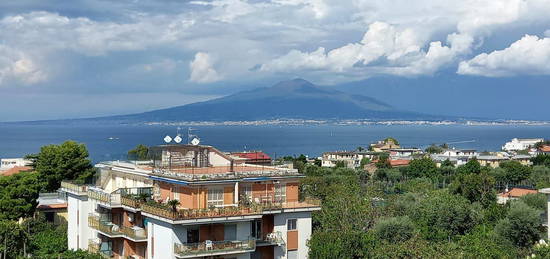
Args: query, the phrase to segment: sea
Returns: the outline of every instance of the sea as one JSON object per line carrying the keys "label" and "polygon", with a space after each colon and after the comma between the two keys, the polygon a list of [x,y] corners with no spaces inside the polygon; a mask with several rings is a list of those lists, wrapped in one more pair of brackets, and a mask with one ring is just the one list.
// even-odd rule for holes
{"label": "sea", "polygon": [[[273,157],[306,155],[316,157],[327,151],[353,150],[359,147],[367,147],[371,143],[389,137],[397,138],[402,147],[413,147],[424,148],[432,144],[446,143],[457,148],[469,148],[481,151],[499,151],[504,143],[514,138],[543,138],[550,139],[550,125],[514,125],[248,125],[246,126],[193,126],[191,132],[199,137],[202,144],[214,146],[223,151],[261,150]],[[11,123],[9,124],[0,124],[0,158],[13,158],[39,152],[41,146],[52,144],[59,144],[67,140],[72,140],[86,144],[93,162],[112,160],[126,160],[128,151],[140,143],[149,146],[163,144],[165,136],[175,137],[178,133],[182,135],[183,142],[187,141],[188,127],[159,125],[128,125],[118,124],[100,125],[54,124],[35,125]]]}

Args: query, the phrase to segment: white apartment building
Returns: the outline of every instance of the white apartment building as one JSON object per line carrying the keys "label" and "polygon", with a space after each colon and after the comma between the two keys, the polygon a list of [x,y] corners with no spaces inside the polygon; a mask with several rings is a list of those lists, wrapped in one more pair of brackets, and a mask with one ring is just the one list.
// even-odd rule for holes
{"label": "white apartment building", "polygon": [[373,155],[373,152],[346,151],[336,151],[332,152],[326,152],[322,154],[321,161],[321,167],[335,167],[338,162],[343,161],[348,168],[355,168],[360,166],[360,163],[363,158],[367,158],[372,159]]}
{"label": "white apartment building", "polygon": [[153,161],[147,164],[137,164],[118,162],[105,162],[97,165],[99,175],[93,185],[80,185],[63,181],[61,189],[67,193],[68,207],[68,244],[70,249],[85,249],[115,258],[274,258],[307,258],[308,250],[307,243],[311,235],[311,213],[320,209],[319,201],[312,199],[298,200],[299,179],[303,177],[296,170],[246,164],[238,161],[210,146],[176,145],[163,145],[152,149]]}
{"label": "white apartment building", "polygon": [[29,160],[22,158],[3,158],[1,159],[0,160],[0,171],[2,171],[10,169],[16,167],[21,167],[30,165],[32,162]]}
{"label": "white apartment building", "polygon": [[507,151],[518,151],[527,149],[534,146],[536,143],[545,141],[541,138],[526,139],[522,139],[514,138],[512,140],[506,143],[505,144],[502,148],[502,150]]}
{"label": "white apartment building", "polygon": [[442,154],[438,154],[443,157],[454,158],[462,157],[471,158],[475,157],[479,154],[475,151],[477,150],[469,149],[457,149],[454,148],[450,149],[446,149]]}

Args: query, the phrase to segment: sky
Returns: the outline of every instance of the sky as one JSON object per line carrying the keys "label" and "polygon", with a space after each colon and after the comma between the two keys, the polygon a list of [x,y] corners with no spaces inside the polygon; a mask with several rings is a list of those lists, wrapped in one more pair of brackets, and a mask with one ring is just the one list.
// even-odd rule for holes
{"label": "sky", "polygon": [[300,77],[317,84],[345,91],[373,96],[400,109],[441,114],[514,119],[549,120],[550,79],[550,0],[348,0],[248,0],[185,1],[181,0],[40,0],[0,1],[0,121],[33,120],[88,117],[139,112],[185,104],[214,98],[257,87],[267,87],[279,81]]}

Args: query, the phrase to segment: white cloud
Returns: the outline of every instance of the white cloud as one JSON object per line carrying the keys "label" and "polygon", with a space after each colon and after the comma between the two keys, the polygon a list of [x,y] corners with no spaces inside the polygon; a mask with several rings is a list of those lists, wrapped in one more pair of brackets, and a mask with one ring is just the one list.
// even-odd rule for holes
{"label": "white cloud", "polygon": [[38,83],[47,80],[48,76],[46,72],[29,56],[22,52],[2,45],[0,45],[0,86],[12,84],[25,84],[25,85]]}
{"label": "white cloud", "polygon": [[448,40],[451,46],[443,46],[440,41],[431,42],[425,52],[422,48],[423,42],[417,37],[417,33],[411,28],[399,29],[389,24],[382,22],[373,22],[359,43],[351,43],[327,52],[321,47],[310,53],[292,50],[287,54],[277,58],[261,66],[260,70],[268,72],[286,72],[296,70],[327,70],[339,73],[352,72],[354,77],[363,72],[363,77],[368,77],[371,72],[401,75],[408,75],[431,74],[435,72],[441,67],[453,61],[456,56],[468,51],[473,42],[473,38],[468,35],[456,34],[449,35]]}
{"label": "white cloud", "polygon": [[513,43],[507,48],[489,53],[482,53],[470,60],[460,62],[457,74],[478,75],[492,77],[523,75],[550,75],[550,38],[541,38],[531,35],[525,35],[523,38]]}
{"label": "white cloud", "polygon": [[198,52],[195,56],[194,60],[190,62],[190,81],[201,83],[208,83],[217,81],[221,80],[221,77],[213,67],[213,63],[211,58],[209,54],[202,52]]}

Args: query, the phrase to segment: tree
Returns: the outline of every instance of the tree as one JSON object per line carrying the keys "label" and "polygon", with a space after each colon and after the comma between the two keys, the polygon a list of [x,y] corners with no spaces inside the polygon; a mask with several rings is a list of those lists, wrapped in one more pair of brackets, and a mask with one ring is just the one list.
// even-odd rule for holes
{"label": "tree", "polygon": [[392,137],[388,137],[383,140],[385,144],[386,143],[387,143],[391,141],[392,142],[396,145],[399,145],[399,142],[397,141],[398,140]]}
{"label": "tree", "polygon": [[434,144],[431,145],[425,149],[425,152],[431,154],[438,154],[443,153],[443,148]]}
{"label": "tree", "polygon": [[438,171],[437,166],[435,162],[429,158],[425,157],[426,158],[417,159],[413,159],[410,163],[408,167],[407,172],[408,176],[414,178],[419,177],[423,177],[436,178],[438,175]]}
{"label": "tree", "polygon": [[389,155],[384,153],[384,154],[379,155],[378,160],[375,164],[376,167],[380,169],[381,168],[391,168],[391,164],[389,160]]}
{"label": "tree", "polygon": [[535,184],[537,189],[540,189],[550,187],[550,168],[545,166],[539,165],[532,167],[532,171],[529,179]]}
{"label": "tree", "polygon": [[140,144],[133,149],[128,151],[128,159],[131,160],[147,160],[149,157],[149,149],[147,146]]}
{"label": "tree", "polygon": [[175,199],[173,199],[167,202],[167,204],[171,207],[174,212],[177,212],[177,207],[180,203],[179,200]]}
{"label": "tree", "polygon": [[497,179],[503,181],[510,183],[518,183],[524,180],[528,179],[531,173],[531,168],[527,166],[522,165],[520,162],[516,161],[505,161],[500,163],[499,167],[505,170],[505,174],[502,179]]}
{"label": "tree", "polygon": [[481,166],[477,159],[472,159],[465,164],[458,167],[457,168],[457,173],[460,174],[476,173],[477,174],[481,172]]}
{"label": "tree", "polygon": [[436,191],[429,194],[427,198],[419,202],[417,207],[412,214],[412,218],[421,228],[421,232],[427,239],[436,240],[445,240],[455,235],[466,233],[476,225],[480,220],[481,216],[471,206],[468,200],[461,196],[451,194],[445,191]]}
{"label": "tree", "polygon": [[534,166],[539,165],[543,166],[550,167],[550,154],[538,154],[537,156],[533,157],[530,159]]}
{"label": "tree", "polygon": [[402,242],[408,240],[413,237],[415,229],[413,223],[407,215],[402,217],[395,217],[384,219],[378,222],[373,228],[375,237],[378,239],[385,240],[389,242]]}
{"label": "tree", "polygon": [[545,211],[547,208],[547,198],[545,194],[539,193],[531,193],[533,194],[528,194],[519,198],[520,201],[531,207],[541,211]]}
{"label": "tree", "polygon": [[365,150],[363,147],[359,146],[355,149],[360,152],[361,152]]}
{"label": "tree", "polygon": [[360,168],[363,169],[365,165],[369,164],[372,161],[367,157],[363,157],[360,162]]}
{"label": "tree", "polygon": [[470,173],[468,174],[462,174],[458,175],[449,187],[449,191],[454,194],[458,194],[466,198],[471,202],[480,202],[485,208],[495,202],[496,197],[496,193],[493,188],[495,184],[495,179],[491,176],[486,173],[482,173],[478,174],[474,173]]}
{"label": "tree", "polygon": [[88,158],[88,152],[85,145],[72,141],[67,141],[60,145],[51,145],[43,146],[38,154],[26,156],[33,161],[33,166],[40,175],[40,178],[46,182],[45,191],[54,191],[58,189],[62,180],[76,180],[80,182],[89,181],[93,176],[95,171],[94,170],[90,160]]}
{"label": "tree", "polygon": [[511,246],[499,241],[498,237],[491,226],[479,225],[473,231],[459,238],[458,244],[461,248],[463,252],[462,258],[492,258],[496,259],[501,258],[520,258]]}
{"label": "tree", "polygon": [[511,207],[506,217],[498,222],[494,229],[496,233],[513,244],[518,247],[528,247],[533,245],[536,241],[540,239],[540,232],[538,229],[540,225],[540,212],[521,201],[512,202]]}
{"label": "tree", "polygon": [[35,208],[37,204],[36,200],[43,185],[37,172],[23,172],[21,173],[9,176],[0,176],[0,219],[16,220],[22,217],[28,217],[33,215]]}

